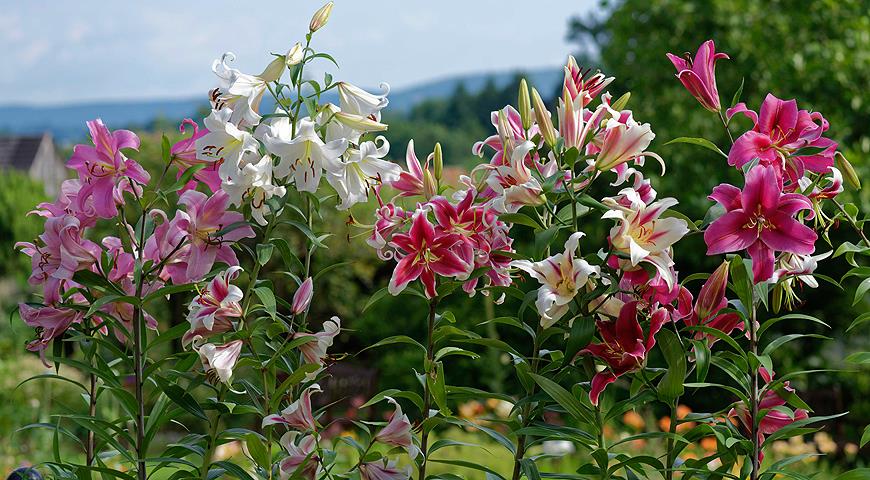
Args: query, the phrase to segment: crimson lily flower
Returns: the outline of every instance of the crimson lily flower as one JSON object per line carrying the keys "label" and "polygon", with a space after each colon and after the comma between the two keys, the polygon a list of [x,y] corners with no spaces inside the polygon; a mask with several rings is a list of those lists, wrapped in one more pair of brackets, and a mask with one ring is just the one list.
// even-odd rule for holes
{"label": "crimson lily flower", "polygon": [[[728,154],[728,164],[739,168],[757,158],[761,164],[775,166],[780,176],[785,172],[789,179],[790,190],[797,187],[797,181],[804,176],[806,170],[824,174],[834,165],[834,157],[838,143],[822,136],[830,125],[820,112],[799,111],[795,100],[782,100],[769,93],[762,104],[759,113],[748,109],[744,103],[740,103],[730,109],[726,113],[729,119],[737,113],[742,113],[754,122],[754,127],[736,139]],[[811,154],[791,156],[804,147],[815,147],[823,150]]]}
{"label": "crimson lily flower", "polygon": [[597,327],[602,339],[601,343],[587,345],[579,354],[589,354],[602,360],[607,364],[609,368],[595,374],[592,380],[589,398],[594,405],[598,405],[599,397],[607,385],[614,382],[621,375],[640,369],[645,362],[647,353],[655,346],[655,335],[670,317],[668,311],[664,308],[658,308],[651,315],[649,332],[645,335],[638,319],[638,302],[634,301],[623,304],[616,321],[597,321]]}
{"label": "crimson lily flower", "polygon": [[[726,260],[713,273],[702,286],[697,299],[692,307],[692,295],[688,290],[681,286],[678,301],[678,310],[692,310],[683,316],[686,325],[693,326],[699,325],[714,328],[728,334],[737,328],[743,330],[744,326],[740,317],[737,313],[720,313],[721,310],[727,306],[727,299],[725,295],[727,285],[729,264]],[[719,339],[713,335],[698,331],[695,335],[696,339],[706,339],[707,344],[711,345]]]}
{"label": "crimson lily flower", "polygon": [[424,210],[418,210],[414,214],[409,232],[393,235],[391,245],[406,254],[397,264],[389,284],[389,292],[395,296],[412,281],[420,278],[425,287],[425,293],[428,298],[437,297],[436,284],[436,275],[448,277],[462,277],[470,272],[471,265],[460,257],[453,249],[458,244],[464,244],[463,236],[453,233],[437,232],[428,219]]}
{"label": "crimson lily flower", "polygon": [[688,59],[688,52],[685,59],[669,53],[667,55],[678,71],[676,76],[687,90],[699,101],[704,108],[712,112],[718,112],[721,107],[715,76],[715,62],[720,59],[729,59],[728,55],[722,52],[716,53],[713,40],[708,40],[701,45],[693,59]]}
{"label": "crimson lily flower", "polygon": [[773,275],[775,251],[783,251],[799,254],[809,254],[813,252],[817,235],[812,229],[793,218],[796,213],[802,210],[812,211],[812,204],[805,196],[793,193],[782,194],[782,184],[774,167],[758,165],[747,173],[743,190],[728,184],[719,184],[708,198],[718,202],[726,209],[726,213],[711,224],[706,230],[704,236],[709,255],[740,251],[746,249],[753,261],[753,274],[756,283],[768,280]]}

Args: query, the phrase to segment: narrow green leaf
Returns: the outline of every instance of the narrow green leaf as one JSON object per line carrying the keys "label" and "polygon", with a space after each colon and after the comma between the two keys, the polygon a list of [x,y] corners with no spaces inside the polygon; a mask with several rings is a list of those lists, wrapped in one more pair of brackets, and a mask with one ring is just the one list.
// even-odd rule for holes
{"label": "narrow green leaf", "polygon": [[726,158],[728,156],[712,142],[708,140],[703,138],[691,137],[678,137],[664,144],[669,145],[679,143],[684,143],[696,145],[700,146],[715,152]]}

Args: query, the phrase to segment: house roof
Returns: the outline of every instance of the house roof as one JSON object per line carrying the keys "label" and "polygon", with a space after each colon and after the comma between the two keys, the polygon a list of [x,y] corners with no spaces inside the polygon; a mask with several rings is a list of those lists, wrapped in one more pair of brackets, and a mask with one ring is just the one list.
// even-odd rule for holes
{"label": "house roof", "polygon": [[44,136],[0,136],[0,168],[12,167],[17,169],[26,170],[30,168],[44,139]]}

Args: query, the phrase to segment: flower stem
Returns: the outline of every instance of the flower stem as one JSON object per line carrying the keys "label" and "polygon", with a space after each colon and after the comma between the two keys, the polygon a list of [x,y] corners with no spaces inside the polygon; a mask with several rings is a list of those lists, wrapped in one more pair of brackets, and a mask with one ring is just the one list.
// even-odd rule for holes
{"label": "flower stem", "polygon": [[867,237],[863,230],[845,210],[842,204],[839,203],[836,199],[832,198],[831,200],[838,209],[847,220],[850,225],[855,231],[859,235],[866,246],[870,247],[870,241]]}
{"label": "flower stem", "polygon": [[717,112],[720,119],[722,123],[723,127],[728,135],[729,139],[732,145],[734,142],[734,140],[729,128],[728,127],[728,122],[724,116],[721,110]]}
{"label": "flower stem", "polygon": [[[207,480],[210,467],[217,445],[217,432],[220,422],[220,412],[216,411],[210,415],[209,421],[210,425],[209,434],[207,438],[208,445],[204,454],[202,466],[200,469],[201,479],[203,480]],[[218,396],[218,401],[220,401],[226,388],[222,386]],[[270,469],[270,477],[271,475],[271,467]]]}
{"label": "flower stem", "polygon": [[[512,480],[519,480],[521,471],[521,462],[523,459],[526,451],[527,435],[521,435],[517,440],[516,452],[514,458],[514,464]],[[530,367],[531,373],[537,374],[539,363],[539,355],[540,345],[539,340],[543,329],[539,321],[537,328],[533,344],[532,361]],[[531,424],[532,418],[532,410],[531,403],[527,403],[524,407],[522,415],[522,427],[525,428]],[[537,383],[533,383],[527,396],[531,397],[535,394]]]}
{"label": "flower stem", "polygon": [[[89,388],[89,418],[95,418],[96,414],[96,375],[92,373],[89,376],[90,383]],[[92,465],[95,457],[95,434],[93,430],[89,430],[87,435],[86,456],[86,465]]]}
{"label": "flower stem", "polygon": [[[759,427],[758,420],[759,402],[758,393],[759,389],[758,380],[758,367],[750,367],[750,405],[751,425],[750,432],[752,444],[752,467],[750,475],[750,480],[758,480],[760,465],[759,463],[760,445],[758,433]],[[756,307],[753,292],[753,297],[750,312],[749,330],[750,336],[750,350],[753,356],[757,356],[758,344],[756,326]]]}
{"label": "flower stem", "polygon": [[671,480],[673,478],[674,470],[674,466],[676,459],[676,455],[674,449],[675,442],[674,441],[674,436],[676,435],[677,419],[678,414],[677,410],[679,403],[679,396],[673,400],[670,406],[670,424],[669,431],[670,435],[667,441],[667,454],[666,477],[667,480]]}
{"label": "flower stem", "polygon": [[438,302],[438,297],[429,300],[429,309],[427,327],[426,357],[424,367],[425,375],[424,394],[423,422],[421,425],[421,450],[423,457],[419,469],[419,480],[425,480],[428,456],[428,447],[429,433],[424,422],[428,419],[432,401],[432,394],[429,387],[429,379],[432,374],[431,370],[434,358],[434,329],[436,310]]}

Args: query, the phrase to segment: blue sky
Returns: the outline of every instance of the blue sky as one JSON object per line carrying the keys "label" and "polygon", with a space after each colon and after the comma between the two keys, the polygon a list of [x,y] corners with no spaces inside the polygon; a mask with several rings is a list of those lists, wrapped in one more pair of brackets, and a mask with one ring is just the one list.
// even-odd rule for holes
{"label": "blue sky", "polygon": [[[202,94],[214,85],[210,64],[225,51],[235,52],[237,69],[258,74],[269,60],[268,52],[284,52],[305,34],[310,16],[324,0],[213,0],[206,2],[182,1],[98,1],[0,0],[0,47],[4,74],[0,76],[0,104],[20,103],[35,104],[77,103],[82,101],[189,97]],[[315,36],[315,48],[333,53],[341,66],[335,77],[369,87],[386,80],[394,89],[453,74],[560,65],[573,47],[564,41],[569,16],[595,9],[596,0],[502,0],[337,0],[329,24]]]}

